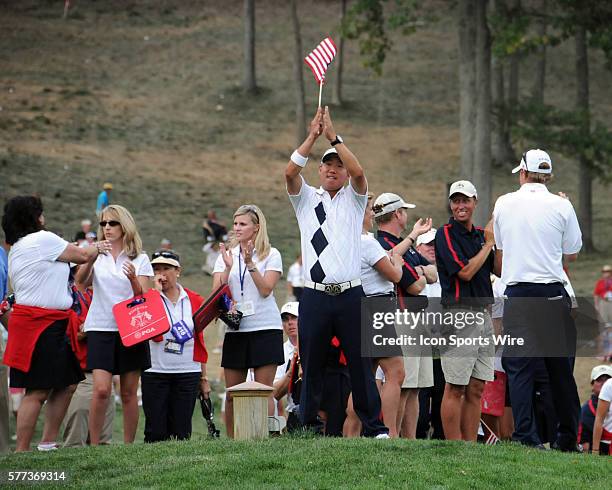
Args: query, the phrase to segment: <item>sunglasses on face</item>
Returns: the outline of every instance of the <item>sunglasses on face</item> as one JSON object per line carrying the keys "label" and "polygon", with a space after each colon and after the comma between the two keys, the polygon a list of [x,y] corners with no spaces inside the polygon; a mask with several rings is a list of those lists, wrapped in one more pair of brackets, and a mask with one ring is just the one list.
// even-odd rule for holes
{"label": "sunglasses on face", "polygon": [[165,251],[160,251],[152,253],[152,260],[161,257],[172,259],[178,261],[176,262],[180,262],[179,257],[176,253],[170,251],[164,250]]}
{"label": "sunglasses on face", "polygon": [[120,221],[110,220],[108,221],[100,221],[99,223],[100,227],[104,228],[107,224],[112,227],[120,226]]}

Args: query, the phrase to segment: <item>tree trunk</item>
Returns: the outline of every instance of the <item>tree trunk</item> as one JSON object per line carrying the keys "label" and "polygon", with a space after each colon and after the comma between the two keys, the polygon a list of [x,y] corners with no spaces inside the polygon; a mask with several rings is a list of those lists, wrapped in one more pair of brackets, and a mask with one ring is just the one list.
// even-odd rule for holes
{"label": "tree trunk", "polygon": [[[345,40],[343,35],[341,33],[339,40],[335,74],[336,77],[334,81],[332,93],[332,104],[340,106],[342,103],[342,82],[343,66],[344,48]],[[347,0],[341,0],[341,10],[340,25],[342,25],[344,21],[346,13]]]}
{"label": "tree trunk", "polygon": [[477,93],[476,116],[476,129],[474,155],[474,163],[473,182],[478,192],[478,205],[475,211],[475,217],[474,221],[477,225],[484,226],[490,218],[491,210],[492,181],[491,176],[491,43],[490,34],[487,23],[487,0],[478,0],[476,4],[476,89]]}
{"label": "tree trunk", "polygon": [[300,145],[304,140],[306,136],[305,98],[305,93],[303,75],[302,40],[301,42],[300,26],[297,8],[297,0],[291,0],[290,4],[292,21],[294,36],[294,63],[293,72],[296,85],[296,147]]}
{"label": "tree trunk", "polygon": [[473,172],[476,114],[476,27],[475,23],[476,3],[482,0],[460,0],[459,5],[459,80],[460,102],[460,135],[461,155],[460,178],[465,179],[472,179]]}
{"label": "tree trunk", "polygon": [[[509,68],[508,93],[508,103],[510,108],[515,108],[519,101],[519,68],[520,56],[516,52],[510,56]],[[521,15],[521,0],[513,0],[510,5],[510,9],[509,14],[511,17]]]}
{"label": "tree trunk", "polygon": [[243,86],[244,90],[250,94],[255,94],[257,90],[255,67],[255,0],[244,0],[244,20],[245,32],[244,45],[245,67]]}
{"label": "tree trunk", "polygon": [[[546,73],[546,44],[540,44],[536,50],[536,58],[534,74],[535,75],[534,84],[532,91],[532,99],[535,103],[544,104],[545,79]],[[546,34],[547,30],[546,13],[547,15],[547,0],[540,0],[538,5],[536,7],[539,14],[541,14],[536,24],[536,33],[539,38],[543,38]]]}
{"label": "tree trunk", "polygon": [[[508,164],[514,166],[516,158],[511,142],[509,122],[509,107],[506,102],[506,94],[504,77],[505,67],[504,58],[493,57],[492,62],[492,105],[494,117],[494,127],[492,133],[492,161],[496,166],[500,166]],[[496,13],[499,17],[507,18],[508,14],[506,4],[504,0],[496,0],[494,5]]]}
{"label": "tree trunk", "polygon": [[[576,71],[577,91],[576,108],[584,115],[583,126],[583,134],[584,138],[588,138],[590,131],[589,92],[589,74],[588,59],[587,36],[586,29],[582,26],[578,25],[575,36],[576,56]],[[583,241],[583,249],[587,252],[592,252],[594,248],[592,233],[592,178],[590,161],[584,153],[579,156],[579,178],[578,189],[579,193],[578,216],[581,228]]]}

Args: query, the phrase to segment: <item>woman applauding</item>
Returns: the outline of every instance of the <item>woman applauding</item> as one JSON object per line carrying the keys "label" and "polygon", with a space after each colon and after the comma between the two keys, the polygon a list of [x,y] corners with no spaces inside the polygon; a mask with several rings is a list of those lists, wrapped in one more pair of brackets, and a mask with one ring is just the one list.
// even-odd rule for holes
{"label": "woman applauding", "polygon": [[[238,330],[233,331],[227,328],[224,339],[221,364],[224,369],[227,388],[245,381],[248,369],[253,368],[256,381],[272,387],[277,366],[284,363],[282,324],[279,311],[273,294],[273,290],[282,273],[282,260],[278,250],[270,246],[265,218],[261,210],[255,205],[242,205],[234,214],[233,234],[228,250],[221,244],[221,254],[216,263],[213,273],[213,290],[228,282],[237,310],[243,314]],[[226,425],[228,436],[233,437],[233,404],[230,396],[226,405]],[[273,414],[274,407],[272,396],[269,400],[269,413]]]}

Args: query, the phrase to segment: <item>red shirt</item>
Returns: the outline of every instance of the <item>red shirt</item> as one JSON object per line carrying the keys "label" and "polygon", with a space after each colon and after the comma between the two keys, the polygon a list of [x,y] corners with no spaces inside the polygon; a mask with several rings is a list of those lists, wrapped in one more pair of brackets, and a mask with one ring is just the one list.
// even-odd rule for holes
{"label": "red shirt", "polygon": [[612,294],[612,278],[602,279],[604,278],[598,280],[595,286],[593,294],[602,298],[605,298],[607,294]]}

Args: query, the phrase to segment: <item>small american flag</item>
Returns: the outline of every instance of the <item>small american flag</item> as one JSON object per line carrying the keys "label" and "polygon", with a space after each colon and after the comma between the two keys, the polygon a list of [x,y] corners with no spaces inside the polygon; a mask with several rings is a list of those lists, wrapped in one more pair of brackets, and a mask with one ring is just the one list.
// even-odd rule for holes
{"label": "small american flag", "polygon": [[325,78],[325,74],[329,66],[333,60],[337,52],[337,49],[331,37],[327,37],[310,53],[305,58],[305,63],[310,67],[317,82],[317,83],[322,84]]}
{"label": "small american flag", "polygon": [[483,433],[483,437],[482,441],[483,441],[485,445],[494,445],[501,441],[500,440],[490,427],[481,419],[481,429]]}

